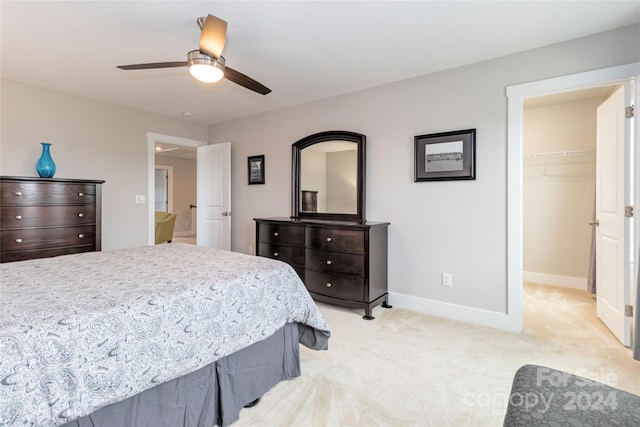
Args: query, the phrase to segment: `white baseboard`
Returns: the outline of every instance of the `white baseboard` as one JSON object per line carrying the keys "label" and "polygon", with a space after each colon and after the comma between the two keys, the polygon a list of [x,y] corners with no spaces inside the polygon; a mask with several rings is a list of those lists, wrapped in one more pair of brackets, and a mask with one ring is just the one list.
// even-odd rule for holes
{"label": "white baseboard", "polygon": [[531,282],[544,285],[549,285],[567,288],[583,290],[587,290],[587,278],[583,278],[568,276],[564,276],[541,273],[523,271],[523,280],[526,282]]}
{"label": "white baseboard", "polygon": [[391,292],[389,294],[389,304],[395,307],[412,310],[427,314],[450,319],[494,328],[512,332],[521,333],[521,328],[517,326],[521,322],[506,313],[495,312],[481,309],[422,298]]}
{"label": "white baseboard", "polygon": [[190,230],[188,231],[174,231],[173,236],[178,237],[193,237],[193,235],[191,231]]}

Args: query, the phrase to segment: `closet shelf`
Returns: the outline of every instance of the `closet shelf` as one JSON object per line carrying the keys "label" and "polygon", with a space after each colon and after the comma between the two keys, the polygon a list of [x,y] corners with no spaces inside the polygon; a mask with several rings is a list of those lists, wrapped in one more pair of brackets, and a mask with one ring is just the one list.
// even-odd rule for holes
{"label": "closet shelf", "polygon": [[595,150],[574,150],[572,151],[568,151],[546,152],[529,154],[525,154],[523,157],[526,159],[538,159],[536,158],[545,159],[563,157],[571,157],[586,156],[595,155]]}
{"label": "closet shelf", "polygon": [[564,150],[566,151],[546,152],[527,154],[523,155],[525,168],[532,168],[545,177],[554,177],[581,176],[586,173],[585,168],[595,163],[596,150]]}

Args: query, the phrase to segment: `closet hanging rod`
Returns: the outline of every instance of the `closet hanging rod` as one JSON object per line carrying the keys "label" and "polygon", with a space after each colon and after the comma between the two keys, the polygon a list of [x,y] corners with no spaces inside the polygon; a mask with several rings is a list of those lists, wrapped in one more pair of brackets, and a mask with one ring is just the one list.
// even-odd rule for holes
{"label": "closet hanging rod", "polygon": [[572,151],[545,152],[542,153],[526,154],[522,157],[527,158],[546,158],[565,157],[582,156],[595,155],[595,150],[574,150]]}

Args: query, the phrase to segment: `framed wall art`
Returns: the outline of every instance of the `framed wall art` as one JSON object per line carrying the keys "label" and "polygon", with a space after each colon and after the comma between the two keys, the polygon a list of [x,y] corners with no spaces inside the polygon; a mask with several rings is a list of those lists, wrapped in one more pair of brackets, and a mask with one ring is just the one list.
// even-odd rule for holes
{"label": "framed wall art", "polygon": [[257,156],[252,156],[248,157],[248,184],[265,184],[265,155],[259,155]]}
{"label": "framed wall art", "polygon": [[414,158],[415,164],[414,181],[475,180],[475,147],[476,129],[463,130],[415,136],[414,141]]}

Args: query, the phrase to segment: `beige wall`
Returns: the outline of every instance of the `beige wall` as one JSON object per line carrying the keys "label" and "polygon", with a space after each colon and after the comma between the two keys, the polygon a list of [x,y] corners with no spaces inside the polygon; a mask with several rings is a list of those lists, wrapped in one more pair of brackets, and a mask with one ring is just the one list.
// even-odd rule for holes
{"label": "beige wall", "polygon": [[175,225],[174,233],[190,234],[192,223],[192,213],[190,208],[190,204],[197,205],[197,189],[196,180],[197,164],[196,160],[186,159],[159,155],[155,155],[155,159],[156,165],[173,166],[173,213],[178,215]]}
{"label": "beige wall", "polygon": [[148,188],[147,161],[147,132],[152,132],[206,141],[208,127],[111,104],[103,103],[2,78],[0,169],[1,175],[22,176],[37,176],[35,164],[40,154],[40,141],[52,142],[52,155],[57,166],[56,177],[70,178],[101,179],[106,181],[103,187],[103,222],[102,245],[104,250],[126,247],[142,246],[147,244],[148,208],[146,204],[135,204],[135,195],[147,195]]}
{"label": "beige wall", "polygon": [[357,163],[357,151],[352,150],[327,153],[327,194],[331,195],[327,204],[327,212],[345,213],[357,214],[357,171],[354,167]]}
{"label": "beige wall", "polygon": [[[367,219],[377,221],[389,221],[389,286],[392,296],[407,296],[423,307],[446,304],[469,308],[472,317],[485,311],[505,313],[507,297],[506,264],[507,157],[507,102],[505,94],[506,86],[640,61],[640,26],[634,26],[619,30],[408,80],[209,127],[209,142],[232,141],[232,184],[233,204],[232,249],[246,253],[255,240],[255,217],[290,216],[291,144],[310,134],[333,129],[350,130],[367,136]],[[413,139],[415,135],[464,129],[477,128],[477,177],[476,181],[413,182]],[[264,153],[269,164],[265,186],[246,186],[246,157],[257,152]],[[440,286],[441,272],[453,273],[453,286],[449,288]]]}
{"label": "beige wall", "polygon": [[323,179],[326,175],[327,162],[326,153],[320,151],[307,149],[302,151],[301,158],[301,190],[313,191],[317,191],[317,208],[318,212],[326,212],[326,207],[327,203],[326,196],[326,179]]}
{"label": "beige wall", "polygon": [[[526,272],[585,279],[584,284],[586,288],[591,239],[591,227],[587,224],[593,215],[595,188],[596,108],[604,100],[600,98],[527,109],[524,110],[523,139],[523,150],[525,157],[523,163],[523,265]],[[533,158],[526,155],[559,152],[580,152],[584,154],[564,157]]]}

